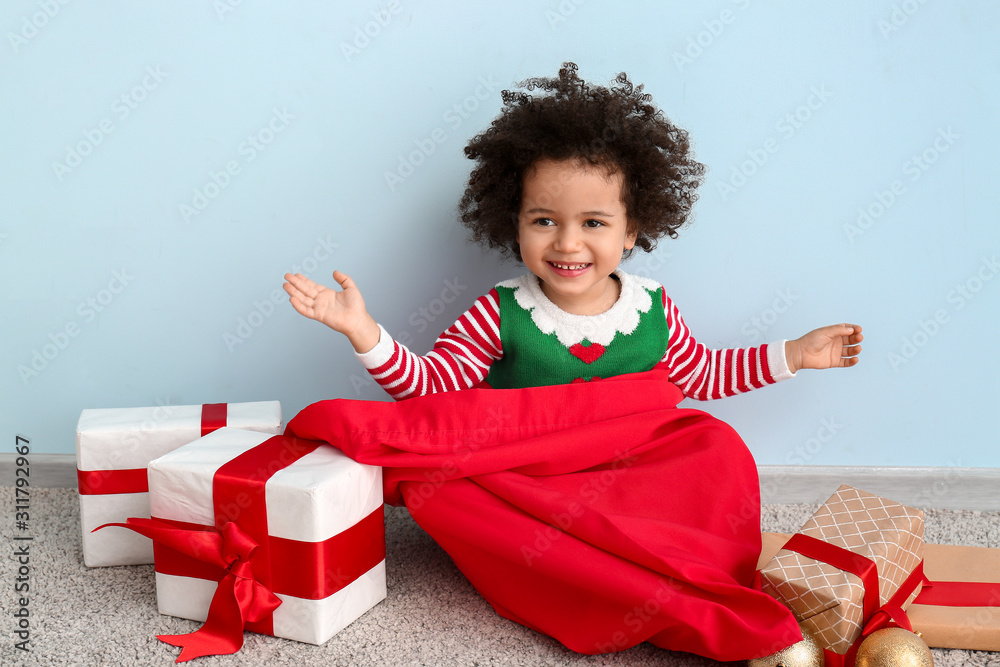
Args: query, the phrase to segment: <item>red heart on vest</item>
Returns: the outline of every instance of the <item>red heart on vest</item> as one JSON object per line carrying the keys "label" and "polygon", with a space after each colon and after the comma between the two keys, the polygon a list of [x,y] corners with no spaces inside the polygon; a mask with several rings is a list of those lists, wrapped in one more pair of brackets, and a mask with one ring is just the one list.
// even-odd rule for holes
{"label": "red heart on vest", "polygon": [[597,343],[592,343],[586,347],[579,343],[576,343],[568,349],[571,354],[587,364],[591,364],[603,355],[605,351],[605,347]]}

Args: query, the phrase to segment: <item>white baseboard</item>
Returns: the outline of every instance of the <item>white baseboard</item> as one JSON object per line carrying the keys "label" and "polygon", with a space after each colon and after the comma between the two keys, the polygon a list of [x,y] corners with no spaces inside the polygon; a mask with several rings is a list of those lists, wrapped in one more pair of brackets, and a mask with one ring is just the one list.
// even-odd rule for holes
{"label": "white baseboard", "polygon": [[[843,483],[921,509],[960,509],[986,511],[1000,511],[1000,468],[921,467],[905,467],[779,466],[763,465],[759,467],[762,501],[766,504],[821,504]],[[29,482],[32,487],[47,488],[75,488],[77,484],[75,455],[66,454],[33,454],[29,457]],[[0,486],[12,486],[15,482],[16,454],[0,453]]]}
{"label": "white baseboard", "polygon": [[[37,488],[74,488],[78,487],[75,455],[69,454],[28,454],[28,466],[21,466],[27,469],[27,479],[30,486]],[[0,453],[0,486],[15,486],[15,475],[23,477],[24,473],[16,473],[18,455],[11,453]]]}
{"label": "white baseboard", "polygon": [[843,483],[916,508],[933,509],[1000,511],[1000,468],[930,467],[857,467],[835,466],[759,466],[762,502],[766,504],[822,504]]}

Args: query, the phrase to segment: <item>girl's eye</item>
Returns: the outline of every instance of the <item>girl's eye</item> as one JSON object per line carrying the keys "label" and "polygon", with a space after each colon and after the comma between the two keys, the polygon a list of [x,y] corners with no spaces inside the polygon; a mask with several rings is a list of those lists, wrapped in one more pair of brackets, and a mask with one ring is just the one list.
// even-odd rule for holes
{"label": "girl's eye", "polygon": [[595,228],[604,226],[604,223],[598,220],[591,219],[585,222],[586,227]]}
{"label": "girl's eye", "polygon": [[535,224],[541,226],[551,226],[555,224],[554,221],[548,218],[540,218],[535,220]]}

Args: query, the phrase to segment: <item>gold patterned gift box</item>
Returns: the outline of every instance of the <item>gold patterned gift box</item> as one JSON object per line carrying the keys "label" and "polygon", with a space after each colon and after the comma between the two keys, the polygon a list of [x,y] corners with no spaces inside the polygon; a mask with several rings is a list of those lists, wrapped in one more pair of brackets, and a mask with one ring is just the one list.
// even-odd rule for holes
{"label": "gold patterned gift box", "polygon": [[[924,523],[923,512],[845,485],[839,488],[800,530],[800,534],[814,538],[872,560],[877,568],[879,595],[878,607],[885,605],[922,560]],[[864,587],[860,577],[824,562],[809,558],[789,549],[782,549],[761,570],[762,589],[789,607],[805,631],[810,633],[820,645],[843,655],[858,638],[867,619],[864,613]],[[920,590],[919,584],[903,605],[904,610]]]}
{"label": "gold patterned gift box", "polygon": [[[974,586],[973,597],[964,589],[957,600],[948,602],[925,600],[920,596],[905,610],[914,630],[920,633],[928,646],[933,647],[1000,652],[1000,549],[954,545],[926,544],[924,551],[924,574],[932,582],[931,590],[940,589],[944,582],[957,582],[961,587]],[[757,569],[763,568],[792,536],[786,534],[762,533],[762,548]]]}

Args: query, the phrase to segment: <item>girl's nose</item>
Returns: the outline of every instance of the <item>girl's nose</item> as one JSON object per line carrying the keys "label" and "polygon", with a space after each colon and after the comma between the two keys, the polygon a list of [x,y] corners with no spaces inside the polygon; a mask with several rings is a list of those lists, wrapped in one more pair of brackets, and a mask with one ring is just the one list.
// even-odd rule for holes
{"label": "girl's nose", "polygon": [[560,228],[555,240],[555,249],[560,252],[574,252],[578,250],[582,247],[582,238],[580,230],[571,225],[567,225]]}

